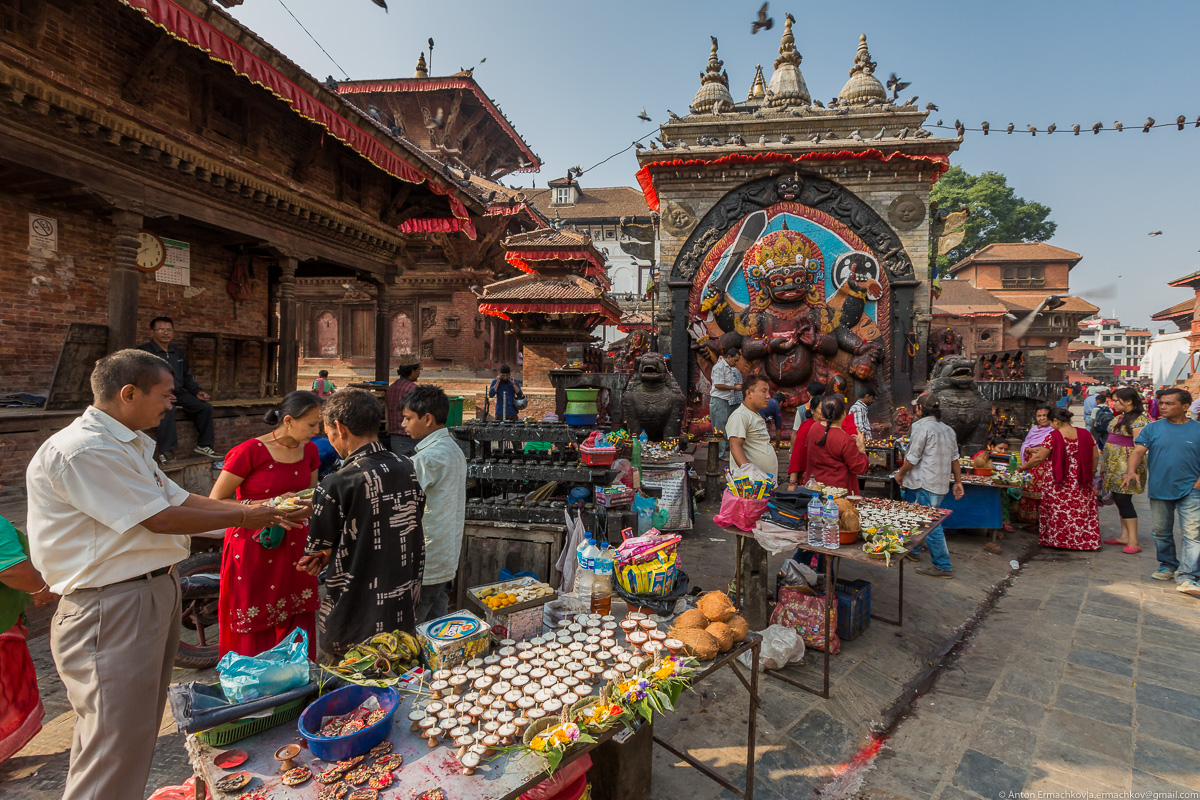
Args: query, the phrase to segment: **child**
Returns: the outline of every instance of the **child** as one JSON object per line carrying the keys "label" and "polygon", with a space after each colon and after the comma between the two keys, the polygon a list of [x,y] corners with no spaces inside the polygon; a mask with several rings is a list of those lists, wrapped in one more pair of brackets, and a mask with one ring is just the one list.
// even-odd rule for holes
{"label": "child", "polygon": [[457,572],[464,528],[466,496],[466,461],[462,451],[445,426],[449,409],[449,399],[439,386],[416,386],[400,403],[405,431],[417,442],[412,459],[418,480],[426,496],[425,533],[425,569],[416,619],[418,623],[446,615],[449,611],[449,587]]}
{"label": "child", "polygon": [[324,398],[330,396],[336,391],[336,387],[333,382],[329,379],[329,371],[324,369],[319,371],[318,377],[313,383],[311,391],[319,398]]}

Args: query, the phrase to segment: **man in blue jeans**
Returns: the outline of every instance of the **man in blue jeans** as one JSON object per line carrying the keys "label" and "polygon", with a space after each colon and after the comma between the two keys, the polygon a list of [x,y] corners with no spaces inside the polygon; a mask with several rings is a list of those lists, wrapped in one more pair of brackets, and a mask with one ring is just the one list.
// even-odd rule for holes
{"label": "man in blue jeans", "polygon": [[[1128,469],[1122,479],[1122,488],[1136,480],[1136,472],[1144,457],[1148,456],[1147,490],[1153,517],[1153,533],[1159,567],[1150,577],[1161,581],[1176,580],[1178,591],[1200,598],[1200,466],[1200,422],[1187,419],[1187,413],[1192,401],[1190,393],[1180,388],[1170,388],[1162,392],[1158,402],[1160,419],[1146,426],[1135,441],[1135,446],[1128,460]],[[1174,520],[1178,511],[1182,529],[1181,549],[1178,558],[1174,540]]]}
{"label": "man in blue jeans", "polygon": [[[953,495],[960,500],[964,494],[959,463],[957,439],[953,429],[940,421],[941,412],[938,395],[923,393],[914,403],[918,419],[912,424],[910,444],[902,464],[895,477],[903,490],[903,498],[906,502],[935,507],[939,507],[953,478]],[[906,557],[919,562],[918,552],[924,545],[928,545],[932,565],[916,567],[917,574],[947,579],[953,579],[952,566],[943,528],[939,524],[925,538],[923,544],[914,548]]]}

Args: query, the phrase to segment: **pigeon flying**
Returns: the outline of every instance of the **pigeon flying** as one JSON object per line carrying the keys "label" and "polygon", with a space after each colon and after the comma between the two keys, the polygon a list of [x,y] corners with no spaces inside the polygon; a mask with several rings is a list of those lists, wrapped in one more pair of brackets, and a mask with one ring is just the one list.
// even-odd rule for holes
{"label": "pigeon flying", "polygon": [[764,2],[758,12],[756,18],[752,23],[752,35],[756,34],[761,30],[772,30],[774,22],[772,18],[768,17],[768,7],[769,3]]}

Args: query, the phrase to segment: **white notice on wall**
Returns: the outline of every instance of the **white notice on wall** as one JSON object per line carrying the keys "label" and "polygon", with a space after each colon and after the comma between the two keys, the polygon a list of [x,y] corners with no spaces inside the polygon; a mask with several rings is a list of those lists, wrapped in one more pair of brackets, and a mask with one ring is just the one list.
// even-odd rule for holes
{"label": "white notice on wall", "polygon": [[32,253],[35,249],[56,252],[57,246],[58,223],[56,219],[37,214],[29,213],[29,249]]}
{"label": "white notice on wall", "polygon": [[166,257],[163,265],[155,273],[156,281],[165,283],[183,286],[190,286],[190,247],[188,243],[163,237],[162,241],[166,249]]}

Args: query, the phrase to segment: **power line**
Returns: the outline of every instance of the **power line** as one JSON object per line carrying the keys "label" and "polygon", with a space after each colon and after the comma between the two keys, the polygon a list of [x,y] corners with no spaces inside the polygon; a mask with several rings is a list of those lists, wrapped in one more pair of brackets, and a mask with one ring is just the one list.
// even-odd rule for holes
{"label": "power line", "polygon": [[[1056,126],[1053,131],[1048,127],[1031,129],[1028,125],[1023,129],[1018,129],[1015,125],[1010,132],[1007,125],[994,127],[987,123],[988,127],[960,127],[965,131],[980,132],[999,135],[1021,134],[1035,136],[1039,134],[1051,135],[1056,132],[1065,135],[1080,135],[1090,132],[1094,134],[1105,133],[1121,133],[1125,130],[1147,132],[1151,129],[1174,127],[1181,131],[1189,127],[1200,128],[1200,116],[1193,122],[1176,120],[1148,125],[1140,123],[1126,125],[1122,123],[1119,129],[1114,122],[1114,126],[1103,126],[1100,122],[1094,125],[1080,126],[1073,125],[1062,128]],[[933,124],[924,127],[946,130],[959,130],[955,125]]]}
{"label": "power line", "polygon": [[342,73],[345,80],[350,80],[348,73],[330,54],[287,6],[283,0],[278,0],[280,4],[285,10],[317,46]]}
{"label": "power line", "polygon": [[659,129],[656,127],[648,133],[641,137],[631,142],[631,144],[619,151],[607,157],[586,169],[581,172],[576,173],[576,179],[587,173],[634,148],[635,145],[658,133]]}

